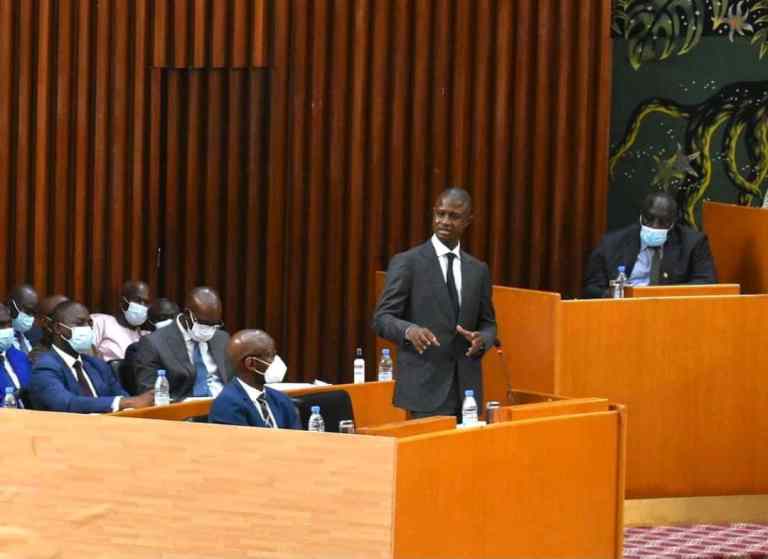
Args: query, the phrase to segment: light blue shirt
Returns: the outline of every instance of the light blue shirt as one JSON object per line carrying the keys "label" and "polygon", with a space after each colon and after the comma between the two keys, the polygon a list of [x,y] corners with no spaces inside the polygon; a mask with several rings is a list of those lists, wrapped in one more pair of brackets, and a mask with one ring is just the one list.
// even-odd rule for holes
{"label": "light blue shirt", "polygon": [[[647,286],[650,282],[650,275],[653,250],[649,247],[641,243],[641,249],[636,260],[629,279],[628,280],[628,285],[635,286]],[[660,246],[659,250],[664,250]],[[663,256],[663,252],[659,254]]]}

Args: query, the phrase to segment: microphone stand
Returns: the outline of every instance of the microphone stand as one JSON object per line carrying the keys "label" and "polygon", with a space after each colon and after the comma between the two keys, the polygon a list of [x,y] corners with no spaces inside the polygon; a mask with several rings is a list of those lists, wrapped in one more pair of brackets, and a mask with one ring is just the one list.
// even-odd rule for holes
{"label": "microphone stand", "polygon": [[495,352],[499,357],[503,367],[504,380],[506,385],[506,398],[508,404],[514,404],[514,394],[511,381],[511,376],[509,367],[504,350],[502,346],[501,340],[497,337],[494,342]]}

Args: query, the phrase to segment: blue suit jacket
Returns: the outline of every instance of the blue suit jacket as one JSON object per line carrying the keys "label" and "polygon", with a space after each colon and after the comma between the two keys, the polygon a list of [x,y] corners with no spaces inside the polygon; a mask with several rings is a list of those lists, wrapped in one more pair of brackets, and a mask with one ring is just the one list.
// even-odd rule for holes
{"label": "blue suit jacket", "polygon": [[114,396],[128,396],[119,383],[108,364],[103,360],[87,355],[81,355],[84,369],[88,375],[98,396],[93,397],[81,395],[79,386],[72,372],[60,356],[53,350],[42,355],[33,367],[28,390],[31,403],[35,409],[52,411],[86,413],[94,413],[111,412]]}
{"label": "blue suit jacket", "polygon": [[[256,407],[238,380],[234,379],[226,385],[214,401],[209,412],[209,422],[223,424],[266,427]],[[265,386],[265,398],[280,428],[301,429],[301,423],[297,410],[289,397],[276,390]]]}
{"label": "blue suit jacket", "polygon": [[[27,387],[30,379],[31,365],[27,355],[11,346],[6,352],[6,358],[17,376],[22,390]],[[15,388],[4,367],[0,369],[0,394],[4,394],[6,387],[10,386]]]}

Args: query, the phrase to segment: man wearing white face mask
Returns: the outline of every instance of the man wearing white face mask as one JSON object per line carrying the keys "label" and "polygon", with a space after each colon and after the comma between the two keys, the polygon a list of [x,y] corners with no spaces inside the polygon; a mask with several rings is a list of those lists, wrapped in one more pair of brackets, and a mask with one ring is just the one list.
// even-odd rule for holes
{"label": "man wearing white face mask", "polygon": [[186,310],[175,318],[175,323],[158,329],[150,335],[142,337],[136,346],[134,366],[138,390],[148,389],[154,386],[158,369],[164,369],[170,385],[170,392],[172,400],[179,400],[189,397],[216,397],[233,375],[232,367],[227,354],[228,334],[222,330],[222,306],[218,294],[210,287],[197,287],[191,291],[186,300]]}
{"label": "man wearing white face mask", "polygon": [[32,348],[39,340],[42,334],[41,330],[35,326],[35,315],[37,306],[39,301],[38,294],[32,286],[26,284],[22,284],[14,288],[11,293],[8,300],[8,307],[11,313],[12,321],[14,332],[14,347],[27,355],[32,349]]}
{"label": "man wearing white face mask", "polygon": [[585,296],[593,298],[608,297],[610,281],[616,278],[619,266],[624,266],[629,285],[717,284],[716,270],[706,234],[677,223],[678,208],[674,197],[665,192],[653,192],[646,197],[639,222],[606,235],[590,257],[585,282]]}
{"label": "man wearing white face mask", "polygon": [[155,393],[151,390],[137,397],[129,397],[120,385],[108,364],[102,360],[85,353],[92,347],[93,335],[91,318],[87,308],[75,301],[66,301],[57,306],[52,315],[52,328],[53,338],[51,351],[43,355],[33,367],[29,388],[29,397],[35,409],[64,412],[87,413],[99,413],[116,411],[129,408],[139,408],[153,405]]}
{"label": "man wearing white face mask", "polygon": [[94,346],[98,355],[107,361],[125,358],[126,349],[148,332],[142,330],[142,326],[147,322],[148,311],[150,300],[150,288],[145,282],[132,280],[125,283],[121,289],[119,311],[115,316],[97,313],[93,314]]}
{"label": "man wearing white face mask", "polygon": [[17,407],[24,407],[21,397],[29,382],[31,366],[28,357],[23,352],[13,347],[14,333],[10,311],[5,305],[0,304],[0,394],[5,394],[6,388],[13,388],[17,402]]}
{"label": "man wearing white face mask", "polygon": [[289,397],[265,385],[283,381],[286,371],[285,364],[276,352],[273,339],[265,332],[258,330],[243,330],[233,335],[228,347],[228,354],[236,369],[237,379],[228,384],[215,399],[209,413],[209,422],[224,424],[274,428],[301,429],[301,424],[298,412]]}

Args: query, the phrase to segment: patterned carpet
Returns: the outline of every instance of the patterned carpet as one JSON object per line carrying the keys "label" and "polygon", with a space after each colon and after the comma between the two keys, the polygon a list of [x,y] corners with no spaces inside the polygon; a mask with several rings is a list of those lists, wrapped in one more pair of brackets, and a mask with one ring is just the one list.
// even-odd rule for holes
{"label": "patterned carpet", "polygon": [[740,523],[727,525],[665,526],[625,528],[624,559],[656,558],[665,559],[722,559],[729,558],[768,559],[768,526],[764,525]]}

